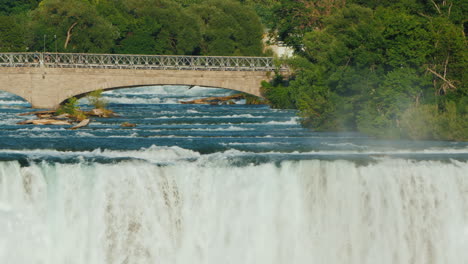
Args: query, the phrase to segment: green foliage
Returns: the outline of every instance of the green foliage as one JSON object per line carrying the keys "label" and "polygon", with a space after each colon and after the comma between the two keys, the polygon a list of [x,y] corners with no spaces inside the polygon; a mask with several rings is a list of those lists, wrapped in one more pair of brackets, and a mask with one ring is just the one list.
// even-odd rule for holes
{"label": "green foliage", "polygon": [[263,29],[259,19],[253,9],[236,1],[230,0],[212,0],[206,1],[201,4],[190,7],[190,11],[199,21],[202,38],[200,49],[200,54],[205,55],[238,55],[253,56],[262,54],[262,39]]}
{"label": "green foliage", "polygon": [[108,101],[102,98],[102,94],[103,90],[101,89],[93,91],[89,93],[88,93],[86,97],[91,105],[93,105],[95,109],[104,109],[107,107],[108,103]]}
{"label": "green foliage", "polygon": [[309,20],[307,9],[304,2],[300,1],[285,1],[280,4],[274,5],[273,9],[273,13],[270,24],[271,30],[278,35],[278,38],[296,49],[296,51],[300,51],[302,44],[302,38],[306,32],[311,31],[313,27],[310,25]]}
{"label": "green foliage", "polygon": [[[133,15],[132,22],[129,28],[125,39],[131,39],[138,40],[140,46],[144,43],[143,39],[147,41],[146,50],[151,47],[151,52],[158,54],[190,54],[194,53],[197,45],[200,41],[200,36],[199,27],[195,18],[174,1],[162,0],[155,1],[139,0],[134,0],[125,2],[126,10],[124,11]],[[133,44],[132,42],[122,41],[123,49]]]}
{"label": "green foliage", "polygon": [[428,55],[432,52],[431,39],[430,33],[426,27],[426,22],[423,18],[389,9],[378,9],[376,13],[376,18],[380,20],[379,22],[383,27],[382,36],[384,40],[383,44],[385,61],[389,68],[406,67],[419,67],[425,63],[426,63]]}
{"label": "green foliage", "polygon": [[28,51],[71,52],[97,53],[204,55],[254,55],[259,56],[264,54],[262,41],[263,27],[251,3],[234,0],[71,0],[20,0],[16,1],[0,0],[0,47],[1,51]]}
{"label": "green foliage", "polygon": [[0,0],[0,15],[7,15],[21,13],[26,12],[38,6],[39,0]]}
{"label": "green foliage", "polygon": [[12,16],[0,16],[0,52],[4,52],[23,51],[26,49],[24,34],[24,30],[18,22],[16,18]]}
{"label": "green foliage", "polygon": [[324,20],[332,14],[336,10],[340,9],[347,2],[344,0],[336,0],[332,1],[328,0],[314,1],[278,1],[272,5],[272,14],[266,25],[271,28],[273,35],[295,49],[297,53],[302,53],[303,49],[303,44],[302,40],[306,33],[315,30],[321,30],[324,26]]}
{"label": "green foliage", "polygon": [[422,88],[427,87],[429,83],[426,83],[424,78],[421,78],[414,70],[401,68],[393,71],[386,74],[384,78],[375,91],[371,93],[364,108],[358,112],[357,121],[357,127],[359,130],[367,133],[384,137],[400,137],[398,132],[401,116],[405,110],[409,108],[413,103],[419,101],[422,95]]}
{"label": "green foliage", "polygon": [[69,52],[92,52],[97,53],[110,51],[114,41],[118,35],[118,31],[113,25],[98,14],[95,6],[87,1],[79,0],[45,0],[40,3],[38,8],[32,12],[32,22],[31,26],[33,33],[30,46],[32,50],[43,50],[44,34],[47,48],[48,51],[55,51],[55,44],[57,44],[58,51]]}
{"label": "green foliage", "polygon": [[192,6],[195,5],[202,4],[204,0],[175,0],[175,2],[179,3],[181,6],[186,7]]}
{"label": "green foliage", "polygon": [[429,24],[429,28],[431,44],[434,47],[427,67],[440,74],[445,76],[446,79],[450,80],[453,85],[459,89],[456,91],[451,87],[445,81],[438,77],[434,76],[435,88],[439,93],[446,94],[452,92],[459,95],[468,93],[468,85],[466,71],[468,63],[468,51],[464,34],[461,27],[457,26],[444,17],[438,17],[431,20]]}
{"label": "green foliage", "polygon": [[59,107],[56,112],[59,115],[63,114],[67,114],[74,118],[78,120],[82,120],[87,118],[87,116],[81,111],[79,106],[78,105],[78,99],[75,97],[73,97],[69,99],[68,98],[67,102]]}
{"label": "green foliage", "polygon": [[246,101],[246,104],[249,105],[254,105],[267,104],[268,102],[267,103],[266,99],[256,96],[250,94],[244,93],[243,96]]}
{"label": "green foliage", "polygon": [[467,121],[468,90],[466,77],[467,59],[466,39],[460,19],[451,17],[450,8],[465,8],[460,1],[435,1],[430,4],[412,0],[390,1],[355,0],[327,15],[313,17],[320,11],[307,10],[306,2],[285,1],[278,5],[288,19],[293,14],[304,15],[304,10],[297,10],[302,5],[306,11],[305,21],[309,21],[314,28],[301,27],[301,21],[280,20],[275,28],[282,39],[301,48],[297,52],[298,57],[288,62],[295,72],[289,86],[269,84],[265,94],[274,106],[293,107],[299,109],[304,124],[318,130],[357,130],[380,137],[393,138],[404,137],[418,139],[468,140]]}
{"label": "green foliage", "polygon": [[290,109],[294,109],[295,107],[294,101],[292,100],[291,95],[291,91],[290,87],[281,85],[280,84],[272,85],[272,84],[265,81],[263,82],[262,83],[262,91],[264,95],[268,100],[271,106],[275,108]]}
{"label": "green foliage", "polygon": [[451,101],[447,106],[447,111],[439,112],[436,105],[423,105],[416,107],[412,107],[406,110],[403,115],[401,124],[403,133],[409,138],[422,140],[433,139],[458,140],[466,140],[468,137],[468,114],[459,112],[455,103]]}

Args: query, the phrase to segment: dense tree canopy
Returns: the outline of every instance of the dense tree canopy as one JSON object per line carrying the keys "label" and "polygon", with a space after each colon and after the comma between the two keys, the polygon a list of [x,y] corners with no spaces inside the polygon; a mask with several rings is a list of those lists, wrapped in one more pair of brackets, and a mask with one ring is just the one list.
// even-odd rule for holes
{"label": "dense tree canopy", "polygon": [[0,52],[10,52],[15,51],[19,49],[24,50],[26,47],[24,41],[24,36],[23,29],[17,21],[16,17],[10,16],[4,16],[0,15]]}
{"label": "dense tree canopy", "polygon": [[69,0],[65,1],[59,0],[45,0],[40,3],[38,8],[31,12],[31,38],[32,36],[30,47],[35,50],[42,50],[44,38],[49,51],[55,51],[55,44],[58,43],[57,47],[58,51],[73,52],[107,52],[112,46],[114,41],[119,34],[116,27],[99,15],[94,5],[87,1],[79,0]]}
{"label": "dense tree canopy", "polygon": [[257,55],[262,53],[262,44],[261,42],[263,31],[259,18],[253,10],[246,6],[234,1],[213,0],[209,1],[205,1],[201,4],[192,6],[190,10],[193,15],[199,19],[200,29],[203,37],[201,45],[201,53],[209,55],[224,55],[228,54],[237,55]]}
{"label": "dense tree canopy", "polygon": [[0,15],[8,15],[20,13],[22,12],[26,12],[37,7],[39,0],[0,0]]}
{"label": "dense tree canopy", "polygon": [[0,10],[2,33],[0,37],[0,48],[4,51],[39,51],[44,49],[48,51],[71,52],[120,53],[149,54],[182,54],[205,55],[263,55],[262,40],[263,28],[259,18],[251,4],[242,4],[236,0],[71,0],[0,0]]}
{"label": "dense tree canopy", "polygon": [[297,57],[289,62],[296,74],[286,87],[281,81],[273,85],[265,85],[265,92],[275,106],[300,108],[304,124],[318,130],[357,130],[383,137],[405,137],[423,139],[445,139],[468,140],[468,84],[466,79],[467,53],[465,29],[467,9],[464,1],[422,1],[412,0],[390,1],[349,1],[343,6],[332,6],[332,11],[319,17],[317,26],[305,27],[303,23],[291,22],[299,9],[295,5],[307,6],[308,2],[328,2],[324,1],[284,1],[279,4],[281,8],[288,10],[285,20],[276,21],[276,29],[287,28],[291,34],[282,35],[280,30],[279,37],[296,45],[300,44]]}

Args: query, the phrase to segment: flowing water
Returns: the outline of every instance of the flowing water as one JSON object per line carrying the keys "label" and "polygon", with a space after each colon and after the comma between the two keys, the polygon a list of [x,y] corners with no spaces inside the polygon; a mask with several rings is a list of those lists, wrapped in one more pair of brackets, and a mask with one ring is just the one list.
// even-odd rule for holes
{"label": "flowing water", "polygon": [[[50,264],[99,263],[303,263],[344,264],[383,263],[393,264],[468,263],[468,144],[460,142],[385,141],[372,139],[357,133],[319,133],[301,128],[294,111],[242,104],[219,106],[178,104],[178,100],[187,100],[209,95],[226,95],[229,91],[195,87],[148,87],[144,88],[115,90],[104,94],[110,103],[109,107],[121,116],[109,119],[95,118],[88,127],[73,131],[60,126],[19,126],[17,122],[32,117],[16,115],[29,111],[27,103],[10,94],[0,93],[0,263]],[[122,122],[136,123],[136,128],[120,128]],[[90,108],[82,98],[83,108]]]}

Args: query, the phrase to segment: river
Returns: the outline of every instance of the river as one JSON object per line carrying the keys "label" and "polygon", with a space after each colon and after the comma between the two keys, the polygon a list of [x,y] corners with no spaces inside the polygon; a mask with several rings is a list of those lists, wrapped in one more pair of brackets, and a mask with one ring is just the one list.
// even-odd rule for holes
{"label": "river", "polygon": [[[178,104],[178,101],[216,95],[226,95],[232,92],[219,89],[163,86],[114,90],[104,93],[110,108],[121,116],[108,119],[95,118],[88,127],[73,131],[60,126],[20,126],[15,123],[32,117],[16,115],[29,111],[28,104],[13,95],[0,92],[0,263],[10,264],[193,263],[260,263],[387,264],[468,263],[468,143],[430,141],[378,140],[356,133],[336,133],[314,132],[300,127],[296,113],[289,110],[275,110],[265,106],[239,104],[218,106]],[[122,122],[136,123],[136,128],[120,128]],[[86,99],[81,99],[82,108],[87,108]]]}

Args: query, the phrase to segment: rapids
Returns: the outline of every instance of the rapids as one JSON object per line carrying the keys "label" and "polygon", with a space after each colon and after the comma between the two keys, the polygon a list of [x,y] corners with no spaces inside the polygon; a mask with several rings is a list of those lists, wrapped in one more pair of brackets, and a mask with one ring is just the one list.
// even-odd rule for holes
{"label": "rapids", "polygon": [[[231,106],[202,106],[177,104],[178,100],[192,99],[208,94],[225,95],[230,91],[203,88],[173,87],[146,87],[105,92],[111,108],[122,116],[112,119],[95,119],[89,127],[73,132],[64,127],[20,126],[15,123],[31,117],[20,117],[15,114],[28,111],[26,102],[10,94],[0,92],[0,263],[40,264],[117,263],[264,263],[385,264],[468,263],[468,144],[460,142],[412,141],[386,141],[373,139],[357,133],[327,133],[310,131],[299,127],[294,111],[269,109],[265,106],[249,106],[241,103]],[[122,122],[137,123],[137,128],[120,128]],[[86,99],[81,99],[82,107],[87,108]]]}

